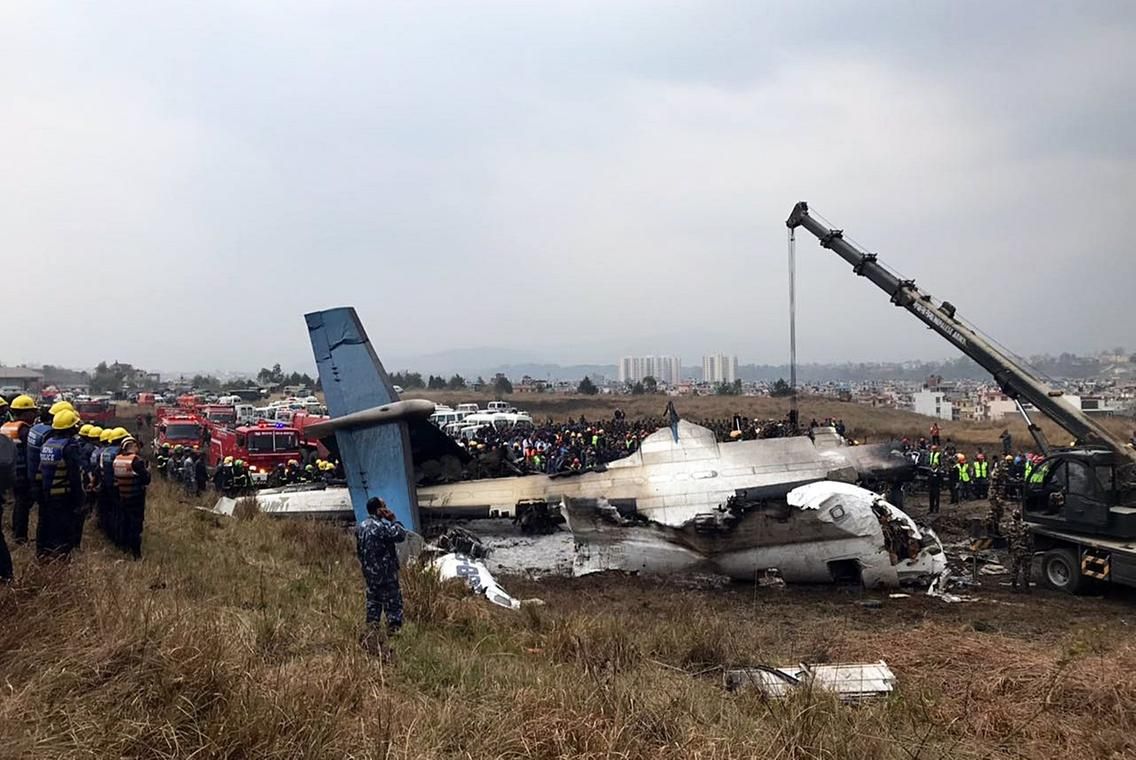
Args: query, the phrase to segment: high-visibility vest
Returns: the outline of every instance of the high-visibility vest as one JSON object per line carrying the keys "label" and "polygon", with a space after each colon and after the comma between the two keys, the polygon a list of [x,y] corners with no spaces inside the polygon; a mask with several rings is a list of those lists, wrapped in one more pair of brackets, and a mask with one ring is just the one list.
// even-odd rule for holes
{"label": "high-visibility vest", "polygon": [[941,452],[931,452],[930,459],[930,465],[937,468],[940,464],[941,458]]}
{"label": "high-visibility vest", "polygon": [[1029,482],[1036,484],[1042,483],[1047,472],[1048,466],[1047,464],[1043,464],[1033,471],[1029,477]]}
{"label": "high-visibility vest", "polygon": [[25,489],[28,483],[27,460],[27,448],[25,442],[26,434],[24,430],[30,427],[29,423],[19,420],[11,420],[0,425],[0,434],[10,439],[15,447],[15,484],[18,489]]}
{"label": "high-visibility vest", "polygon": [[1032,462],[1027,460],[1024,467],[1024,479],[1029,481],[1033,467]]}
{"label": "high-visibility vest", "polygon": [[981,479],[986,479],[988,471],[988,462],[979,460],[974,463],[974,477]]}
{"label": "high-visibility vest", "polygon": [[125,499],[135,498],[143,494],[144,486],[138,473],[133,469],[134,462],[138,455],[134,454],[118,454],[113,461],[113,470],[115,482],[120,498]]}
{"label": "high-visibility vest", "polygon": [[40,469],[44,492],[50,497],[62,498],[71,494],[72,488],[69,466],[65,452],[66,447],[72,439],[59,437],[48,439],[40,449]]}
{"label": "high-visibility vest", "polygon": [[969,466],[965,463],[959,463],[957,466],[959,478],[960,482],[967,483],[971,480]]}

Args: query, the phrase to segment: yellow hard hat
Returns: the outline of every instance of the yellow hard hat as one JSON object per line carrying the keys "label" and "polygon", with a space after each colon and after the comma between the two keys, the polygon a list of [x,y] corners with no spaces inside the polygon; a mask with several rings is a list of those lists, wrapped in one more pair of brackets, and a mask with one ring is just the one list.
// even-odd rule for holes
{"label": "yellow hard hat", "polygon": [[123,427],[116,427],[111,432],[109,439],[110,442],[116,442],[129,436],[129,432]]}
{"label": "yellow hard hat", "polygon": [[0,397],[0,408],[5,407],[8,405],[8,401],[1,396]]}
{"label": "yellow hard hat", "polygon": [[73,410],[67,409],[62,409],[53,416],[52,427],[55,430],[68,430],[77,426],[80,422],[80,418]]}
{"label": "yellow hard hat", "polygon": [[230,456],[226,456],[222,462],[226,465],[230,465],[233,463],[234,459],[231,455]]}
{"label": "yellow hard hat", "polygon": [[66,410],[74,411],[74,408],[70,402],[66,401],[56,401],[49,409],[49,414],[53,416],[61,411]]}
{"label": "yellow hard hat", "polygon": [[99,441],[105,443],[110,441],[110,436],[114,430],[110,428],[102,430],[99,436]]}
{"label": "yellow hard hat", "polygon": [[11,409],[16,410],[35,410],[37,405],[31,396],[23,394],[16,397],[11,404]]}
{"label": "yellow hard hat", "polygon": [[80,427],[79,434],[80,436],[89,437],[92,426],[93,425],[89,424],[84,424]]}
{"label": "yellow hard hat", "polygon": [[88,437],[97,440],[101,440],[101,436],[103,432],[103,428],[96,425],[91,425],[91,428],[88,432]]}

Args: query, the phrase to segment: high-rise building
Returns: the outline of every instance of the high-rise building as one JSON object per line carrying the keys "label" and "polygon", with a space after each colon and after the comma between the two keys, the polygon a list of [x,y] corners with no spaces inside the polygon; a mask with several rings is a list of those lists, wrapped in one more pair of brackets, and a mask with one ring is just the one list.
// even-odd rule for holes
{"label": "high-rise building", "polygon": [[633,383],[642,381],[645,377],[653,377],[659,384],[676,385],[681,381],[681,361],[679,357],[669,356],[625,356],[620,359],[618,367],[618,381],[625,383]]}
{"label": "high-rise building", "polygon": [[727,383],[732,384],[737,378],[737,357],[723,354],[713,354],[702,357],[703,377],[704,382],[715,384]]}

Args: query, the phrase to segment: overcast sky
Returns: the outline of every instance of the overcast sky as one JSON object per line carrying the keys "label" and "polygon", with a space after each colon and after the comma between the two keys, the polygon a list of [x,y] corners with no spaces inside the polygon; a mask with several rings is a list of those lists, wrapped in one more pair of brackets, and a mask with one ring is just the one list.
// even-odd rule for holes
{"label": "overcast sky", "polygon": [[[509,358],[612,362],[622,353],[678,353],[691,365],[706,351],[735,352],[743,361],[782,362],[788,353],[785,216],[801,198],[851,236],[1021,354],[1136,346],[1132,327],[1136,265],[1131,230],[1136,202],[1136,4],[1098,2],[505,2],[30,2],[0,4],[0,199],[6,314],[0,361],[90,366],[105,357],[157,368],[255,368],[277,360],[298,368],[312,363],[302,313],[338,305],[356,305],[381,356],[400,357],[478,346],[510,348]],[[798,246],[799,352],[802,362],[953,357],[952,350],[804,232]]]}

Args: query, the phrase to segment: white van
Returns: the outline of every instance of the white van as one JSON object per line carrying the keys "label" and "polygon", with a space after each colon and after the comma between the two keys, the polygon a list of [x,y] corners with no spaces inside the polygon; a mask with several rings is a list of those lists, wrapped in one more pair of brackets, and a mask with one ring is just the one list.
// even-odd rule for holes
{"label": "white van", "polygon": [[506,402],[498,400],[489,402],[486,409],[490,412],[507,412],[512,408],[511,405]]}
{"label": "white van", "polygon": [[470,414],[474,414],[480,411],[477,403],[460,403],[455,410],[466,415]]}
{"label": "white van", "polygon": [[236,421],[238,425],[248,425],[254,423],[258,418],[258,410],[252,404],[242,403],[237,403],[233,405],[236,413]]}

